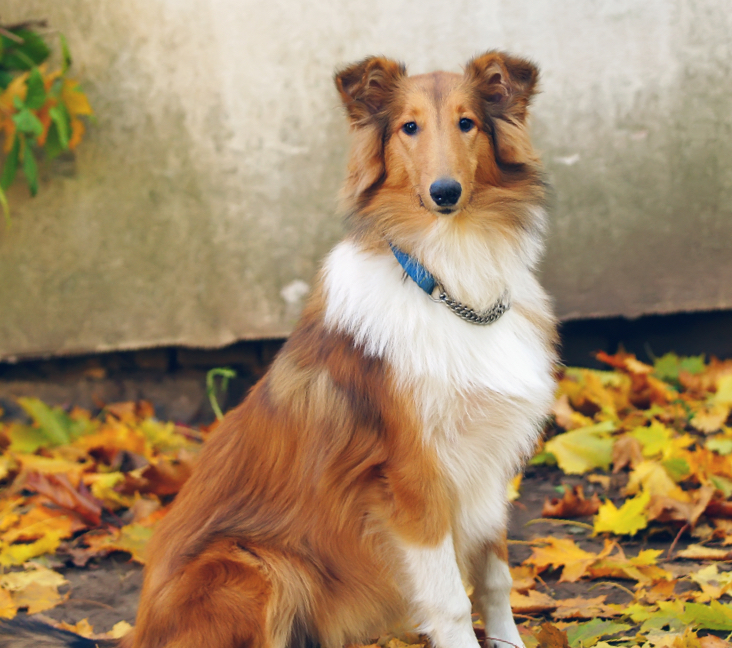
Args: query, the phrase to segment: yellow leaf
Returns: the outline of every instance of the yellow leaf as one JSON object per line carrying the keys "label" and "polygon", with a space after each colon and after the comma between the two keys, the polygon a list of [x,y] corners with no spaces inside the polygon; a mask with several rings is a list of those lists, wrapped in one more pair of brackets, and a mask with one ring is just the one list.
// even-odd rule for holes
{"label": "yellow leaf", "polygon": [[584,551],[571,540],[558,538],[548,537],[536,541],[545,542],[548,546],[540,547],[532,547],[533,553],[529,559],[525,560],[525,564],[533,564],[542,569],[550,566],[555,568],[563,567],[560,582],[573,582],[578,580],[592,563],[598,560],[601,556]]}
{"label": "yellow leaf", "polygon": [[546,442],[545,450],[555,456],[560,467],[566,474],[581,474],[598,467],[607,471],[612,460],[613,439],[608,434],[617,428],[611,421],[601,423],[577,429],[558,435]]}
{"label": "yellow leaf", "polygon": [[8,545],[4,543],[0,543],[0,564],[4,567],[20,565],[31,559],[47,553],[54,553],[60,544],[61,540],[65,535],[66,531],[62,529],[55,531],[51,531],[41,538],[33,543]]}
{"label": "yellow leaf", "polygon": [[123,637],[127,634],[132,630],[132,626],[127,622],[123,620],[115,624],[109,634],[110,638],[115,639],[119,639]]}
{"label": "yellow leaf", "polygon": [[635,495],[642,490],[647,491],[653,496],[666,496],[687,503],[691,501],[690,496],[675,484],[661,464],[651,461],[644,461],[636,467],[631,474],[627,485],[625,489],[625,494]]}
{"label": "yellow leaf", "polygon": [[17,607],[13,602],[11,595],[6,589],[0,587],[0,618],[9,619],[14,618],[17,612]]}
{"label": "yellow leaf", "polygon": [[62,89],[62,99],[71,117],[73,118],[80,115],[92,115],[93,111],[85,94],[79,87],[79,82],[65,77]]}
{"label": "yellow leaf", "polygon": [[145,559],[145,552],[146,546],[152,534],[152,528],[138,524],[132,524],[123,527],[110,535],[98,536],[86,535],[86,541],[91,550],[100,553],[108,553],[112,551],[122,551],[130,553],[133,560],[144,565]]}
{"label": "yellow leaf", "polygon": [[67,583],[66,579],[60,574],[44,567],[36,566],[28,571],[8,573],[0,577],[0,587],[10,592],[14,604],[19,608],[28,607],[28,614],[34,614],[54,607],[63,601],[66,597],[58,592],[58,588]]}
{"label": "yellow leaf", "polygon": [[601,506],[595,519],[594,528],[595,533],[609,532],[621,535],[633,535],[639,530],[647,527],[648,520],[645,514],[645,510],[651,499],[651,493],[643,492],[637,496],[624,502],[620,509],[616,508],[612,501],[608,500]]}
{"label": "yellow leaf", "polygon": [[510,602],[512,610],[516,614],[534,614],[548,611],[556,609],[558,603],[551,597],[546,594],[538,592],[535,590],[529,590],[526,596],[514,590],[510,594]]}
{"label": "yellow leaf", "polygon": [[654,420],[649,427],[638,427],[629,434],[641,443],[642,452],[645,457],[652,457],[662,452],[673,435],[673,432],[661,423]]}
{"label": "yellow leaf", "polygon": [[712,399],[712,402],[716,404],[728,405],[732,405],[732,374],[727,374],[719,377],[716,384],[717,390]]}
{"label": "yellow leaf", "polygon": [[508,500],[512,502],[519,498],[520,494],[520,486],[522,478],[522,474],[519,474],[511,480],[508,484],[507,488],[507,492]]}
{"label": "yellow leaf", "polygon": [[697,544],[691,544],[686,549],[679,551],[676,555],[677,557],[695,560],[721,560],[723,561],[732,559],[732,551],[722,549],[707,547]]}

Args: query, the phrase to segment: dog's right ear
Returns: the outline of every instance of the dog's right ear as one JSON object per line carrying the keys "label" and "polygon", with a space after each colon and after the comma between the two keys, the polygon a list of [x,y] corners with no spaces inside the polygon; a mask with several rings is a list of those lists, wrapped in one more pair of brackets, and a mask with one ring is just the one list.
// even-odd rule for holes
{"label": "dog's right ear", "polygon": [[335,83],[352,124],[357,125],[364,125],[377,115],[383,114],[388,105],[389,101],[400,81],[406,74],[405,66],[398,62],[382,57],[369,57],[337,72],[335,76]]}

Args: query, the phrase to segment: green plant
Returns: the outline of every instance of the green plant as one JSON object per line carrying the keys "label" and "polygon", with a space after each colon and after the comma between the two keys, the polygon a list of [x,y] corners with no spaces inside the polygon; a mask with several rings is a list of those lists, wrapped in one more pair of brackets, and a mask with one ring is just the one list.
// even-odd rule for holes
{"label": "green plant", "polygon": [[0,204],[9,225],[9,209],[5,192],[13,182],[19,169],[24,175],[32,196],[36,195],[38,188],[38,173],[36,154],[44,153],[47,159],[52,159],[64,151],[75,149],[82,139],[85,128],[81,118],[93,114],[88,98],[80,88],[78,82],[67,75],[71,62],[70,52],[65,38],[59,34],[62,64],[60,69],[49,70],[48,65],[51,50],[37,30],[45,27],[45,21],[32,21],[14,25],[0,26],[0,137],[5,157],[0,176]]}
{"label": "green plant", "polygon": [[218,420],[223,419],[223,413],[218,403],[216,396],[216,387],[215,380],[217,376],[220,380],[219,395],[225,395],[227,391],[229,380],[236,377],[236,372],[230,368],[214,368],[207,372],[206,379],[207,394],[209,398],[212,408]]}

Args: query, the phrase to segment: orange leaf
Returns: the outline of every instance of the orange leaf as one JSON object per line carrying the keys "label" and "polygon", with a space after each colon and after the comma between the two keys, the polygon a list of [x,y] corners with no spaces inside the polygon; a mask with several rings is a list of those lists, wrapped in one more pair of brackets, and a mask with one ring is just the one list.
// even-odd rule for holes
{"label": "orange leaf", "polygon": [[25,486],[30,489],[43,494],[60,506],[77,513],[85,520],[94,526],[98,526],[101,521],[102,504],[91,495],[83,484],[79,484],[79,490],[75,489],[66,476],[62,474],[54,475],[44,475],[37,473],[30,473],[27,478]]}
{"label": "orange leaf", "polygon": [[542,512],[542,517],[567,518],[583,517],[596,514],[601,503],[596,493],[589,500],[585,499],[584,493],[581,485],[577,485],[570,489],[566,489],[562,499],[554,498],[545,500]]}

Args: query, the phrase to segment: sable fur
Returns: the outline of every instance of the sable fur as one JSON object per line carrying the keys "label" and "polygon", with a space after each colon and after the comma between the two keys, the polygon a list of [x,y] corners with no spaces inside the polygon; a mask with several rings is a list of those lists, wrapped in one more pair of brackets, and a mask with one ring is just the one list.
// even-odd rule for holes
{"label": "sable fur", "polygon": [[[477,646],[470,624],[470,605],[460,583],[461,576],[475,585],[475,604],[501,638],[520,643],[510,612],[506,540],[506,484],[532,450],[552,399],[556,335],[550,305],[532,273],[542,251],[545,188],[526,125],[528,106],[539,76],[534,64],[498,51],[469,60],[463,75],[440,72],[410,78],[401,64],[375,56],[340,70],[334,79],[352,127],[353,142],[341,203],[351,231],[328,257],[297,327],[268,372],[240,406],[230,412],[205,445],[193,473],[151,540],[136,628],[121,644],[126,648],[273,648],[319,644],[329,648],[368,639],[400,624],[418,623],[438,648]],[[508,288],[513,308],[491,327],[476,327],[462,321],[404,277],[388,246],[391,242],[419,259],[455,298],[477,310],[485,309]],[[461,198],[449,214],[430,199],[430,184],[440,177],[451,177],[462,185]],[[412,120],[419,125],[418,137],[407,135],[401,127]],[[476,127],[464,132],[460,119],[469,119]]]}

